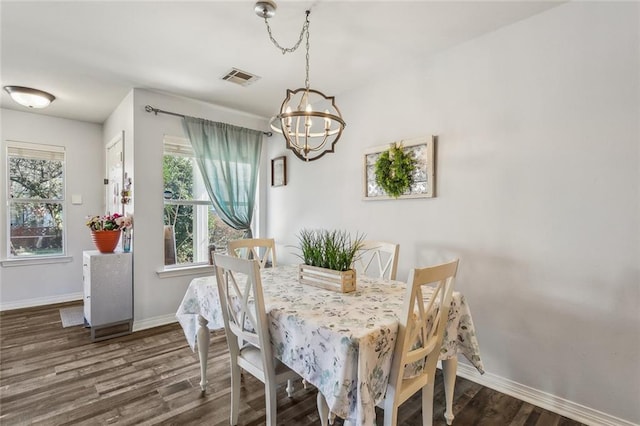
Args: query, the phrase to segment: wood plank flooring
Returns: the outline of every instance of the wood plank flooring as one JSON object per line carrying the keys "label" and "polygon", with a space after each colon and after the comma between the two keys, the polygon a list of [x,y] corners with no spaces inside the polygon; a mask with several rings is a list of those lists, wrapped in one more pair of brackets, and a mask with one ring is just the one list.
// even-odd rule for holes
{"label": "wood plank flooring", "polygon": [[[75,302],[4,312],[0,313],[0,424],[4,426],[15,425],[203,425],[220,426],[229,424],[230,388],[229,360],[226,341],[222,332],[212,333],[209,355],[208,388],[205,396],[200,396],[198,356],[188,346],[178,323],[146,330],[122,337],[91,343],[89,330],[81,326],[62,328],[58,308],[80,305]],[[577,426],[581,424],[458,377],[456,385],[454,404],[455,426],[475,425],[548,426]],[[304,390],[300,384],[290,400],[282,388],[278,394],[278,424],[289,426],[319,425],[315,388]],[[262,426],[265,421],[264,386],[249,375],[244,375],[239,426]],[[399,425],[418,426],[421,421],[419,393],[402,406],[399,413]],[[434,425],[443,426],[444,394],[441,376],[438,372],[435,388]],[[382,425],[382,410],[378,414],[378,425]],[[338,418],[334,424],[343,425]]]}

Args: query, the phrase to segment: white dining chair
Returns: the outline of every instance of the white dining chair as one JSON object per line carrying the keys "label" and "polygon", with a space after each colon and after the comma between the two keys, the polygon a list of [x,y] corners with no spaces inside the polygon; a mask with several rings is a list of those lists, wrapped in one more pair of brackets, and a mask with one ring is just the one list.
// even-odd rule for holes
{"label": "white dining chair", "polygon": [[[266,418],[266,425],[275,426],[277,409],[276,386],[295,379],[301,379],[299,375],[278,360],[273,355],[261,283],[259,263],[256,259],[248,260],[220,254],[214,254],[214,264],[227,341],[231,360],[231,402],[230,425],[237,426],[239,411],[240,385],[240,368],[248,372],[265,384]],[[294,389],[286,388],[290,398]],[[238,342],[244,342],[241,347]]]}
{"label": "white dining chair", "polygon": [[229,255],[235,257],[247,259],[258,259],[261,269],[269,265],[275,268],[276,262],[275,240],[271,238],[249,238],[247,239],[238,239],[229,241],[227,246]]}
{"label": "white dining chair", "polygon": [[[260,268],[264,268],[268,266],[275,267],[276,265],[276,261],[275,240],[270,238],[248,238],[242,239],[230,240],[227,244],[228,255],[244,259],[255,259],[259,261]],[[238,343],[242,346],[242,340]],[[289,383],[289,387],[291,387],[292,383]]]}
{"label": "white dining chair", "polygon": [[399,247],[399,244],[379,241],[365,240],[357,254],[357,258],[354,266],[357,272],[361,273],[367,276],[395,280],[397,271]]}
{"label": "white dining chair", "polygon": [[[384,426],[397,426],[398,407],[417,392],[422,390],[422,426],[432,425],[434,377],[447,322],[458,264],[457,260],[437,266],[411,270],[402,312],[385,398],[381,405],[384,410]],[[423,288],[432,285],[433,291],[426,305],[423,296]],[[405,379],[405,373],[408,369],[410,374]]]}

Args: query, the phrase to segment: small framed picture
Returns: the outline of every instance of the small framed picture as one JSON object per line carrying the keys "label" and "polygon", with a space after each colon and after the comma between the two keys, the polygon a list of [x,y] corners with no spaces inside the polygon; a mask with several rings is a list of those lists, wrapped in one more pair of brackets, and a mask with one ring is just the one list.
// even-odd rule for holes
{"label": "small framed picture", "polygon": [[271,186],[275,187],[279,186],[283,186],[287,184],[286,167],[286,156],[281,156],[271,160]]}

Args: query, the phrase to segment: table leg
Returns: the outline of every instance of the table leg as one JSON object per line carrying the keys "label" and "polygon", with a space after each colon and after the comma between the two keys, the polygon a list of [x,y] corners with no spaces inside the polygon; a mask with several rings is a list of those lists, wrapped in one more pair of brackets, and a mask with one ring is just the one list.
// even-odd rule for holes
{"label": "table leg", "polygon": [[201,394],[204,395],[206,391],[207,383],[207,378],[206,373],[207,367],[208,353],[210,341],[210,332],[208,326],[208,321],[200,315],[198,315],[198,322],[199,326],[197,332],[197,343],[200,363],[201,377],[200,385],[201,389]]}
{"label": "table leg", "polygon": [[444,382],[446,406],[444,415],[447,425],[452,425],[454,417],[452,409],[454,392],[457,370],[458,361],[456,356],[452,358],[441,361]]}
{"label": "table leg", "polygon": [[326,400],[323,394],[318,389],[317,396],[317,405],[318,411],[322,426],[328,426],[329,412],[329,408]]}

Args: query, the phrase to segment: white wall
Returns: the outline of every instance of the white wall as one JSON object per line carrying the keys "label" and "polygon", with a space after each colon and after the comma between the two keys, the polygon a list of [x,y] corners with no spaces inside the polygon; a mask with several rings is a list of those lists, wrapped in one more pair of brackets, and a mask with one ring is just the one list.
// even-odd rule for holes
{"label": "white wall", "polygon": [[[640,116],[639,13],[638,3],[571,2],[453,49],[427,61],[416,58],[416,64],[397,64],[410,69],[360,89],[336,97],[348,125],[335,153],[305,164],[289,153],[289,185],[268,190],[268,233],[277,239],[280,262],[298,262],[294,255],[295,233],[304,227],[332,227],[363,232],[370,238],[400,242],[399,279],[406,279],[409,269],[457,256],[462,259],[456,287],[465,293],[472,311],[487,373],[632,423],[640,423],[640,293],[640,247],[639,120]],[[362,155],[366,147],[437,133],[438,137],[437,199],[362,201]],[[270,147],[269,158],[285,153],[283,141]]]}
{"label": "white wall", "polygon": [[[119,136],[123,134],[124,164],[123,163],[124,171],[128,177],[134,180],[135,176],[133,152],[134,152],[133,140],[134,128],[133,99],[133,91],[130,91],[110,115],[103,125],[103,145],[105,146]],[[133,201],[125,206],[125,214],[133,213],[134,206]],[[105,149],[103,146],[103,157],[105,154]],[[102,211],[106,211],[106,206],[104,206]],[[106,165],[104,167],[105,172],[106,174]]]}
{"label": "white wall", "polygon": [[[0,310],[10,309],[82,299],[82,251],[94,248],[86,223],[86,216],[102,213],[102,181],[103,157],[101,153],[102,139],[102,125],[89,123],[6,109],[1,109],[2,171],[0,181],[0,199],[5,199],[6,185],[5,160],[7,140],[11,140],[51,145],[64,146],[66,151],[66,200],[65,209],[67,232],[67,250],[72,259],[68,262],[59,263],[0,267]],[[6,211],[3,207],[0,211],[0,241],[6,241]],[[81,195],[83,203],[79,205],[71,205],[71,195]],[[3,243],[0,257],[5,260],[7,253]]]}
{"label": "white wall", "polygon": [[[255,129],[267,129],[267,119],[189,99],[175,97],[135,88],[104,126],[114,130],[128,127],[129,111],[133,111],[134,135],[125,134],[125,158],[133,159],[133,169],[135,173],[133,181],[133,203],[126,208],[134,214],[133,248],[134,258],[134,331],[175,320],[175,313],[194,274],[160,278],[157,272],[163,270],[163,192],[162,163],[164,135],[184,136],[180,119],[170,115],[146,113],[144,107],[148,105],[164,110]],[[261,171],[261,179],[266,179],[266,166]],[[126,160],[125,170],[131,170],[130,160]],[[200,271],[200,275],[213,273],[209,270]],[[109,133],[105,132],[105,137],[109,137]],[[133,154],[128,153],[131,147]]]}

